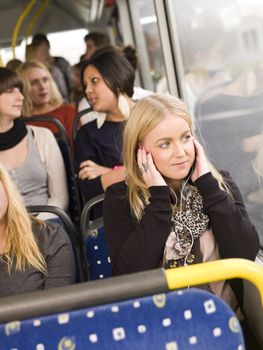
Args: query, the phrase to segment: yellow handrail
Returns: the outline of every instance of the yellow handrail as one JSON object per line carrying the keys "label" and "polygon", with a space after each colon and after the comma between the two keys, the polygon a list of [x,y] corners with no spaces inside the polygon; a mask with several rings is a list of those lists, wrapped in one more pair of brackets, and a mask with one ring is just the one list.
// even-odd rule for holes
{"label": "yellow handrail", "polygon": [[197,285],[235,278],[240,278],[248,280],[256,286],[261,296],[262,307],[263,305],[263,267],[251,261],[243,259],[224,259],[216,261],[202,263],[188,266],[165,270],[166,277],[169,289],[174,289]]}
{"label": "yellow handrail", "polygon": [[23,11],[19,17],[19,18],[15,26],[12,37],[12,46],[13,58],[16,58],[15,53],[16,44],[17,40],[18,33],[22,23],[35,4],[36,2],[36,0],[31,0]]}
{"label": "yellow handrail", "polygon": [[0,67],[3,67],[4,65],[2,60],[1,49],[0,47]]}
{"label": "yellow handrail", "polygon": [[33,30],[33,28],[36,22],[41,15],[45,10],[49,2],[49,0],[44,0],[41,5],[32,18],[26,29],[26,35],[25,33],[26,40],[26,44],[28,40],[28,38],[31,34]]}

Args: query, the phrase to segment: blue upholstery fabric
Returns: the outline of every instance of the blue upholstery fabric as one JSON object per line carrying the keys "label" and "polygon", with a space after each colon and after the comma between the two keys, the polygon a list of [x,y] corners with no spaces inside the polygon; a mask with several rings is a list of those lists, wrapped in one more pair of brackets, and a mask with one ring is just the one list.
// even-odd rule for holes
{"label": "blue upholstery fabric", "polygon": [[212,294],[198,289],[187,289],[163,294],[78,310],[63,314],[44,317],[18,322],[12,322],[0,326],[0,350],[84,350],[88,349],[111,350],[147,350],[151,349],[170,350],[244,350],[243,335],[238,321],[229,306]]}
{"label": "blue upholstery fabric", "polygon": [[90,280],[100,279],[112,276],[112,272],[110,258],[108,252],[108,248],[106,240],[104,233],[104,228],[102,227],[97,230],[95,230],[92,234],[87,237],[86,242],[86,251],[88,262],[88,269]]}

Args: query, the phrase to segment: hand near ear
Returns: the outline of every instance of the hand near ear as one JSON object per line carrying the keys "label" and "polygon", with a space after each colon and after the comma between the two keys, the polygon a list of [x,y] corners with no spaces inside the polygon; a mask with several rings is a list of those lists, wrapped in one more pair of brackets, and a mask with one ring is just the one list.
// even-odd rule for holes
{"label": "hand near ear", "polygon": [[151,153],[146,151],[143,147],[139,147],[137,155],[138,162],[138,166],[142,177],[144,181],[148,188],[152,186],[167,186],[166,182],[165,181],[159,171],[156,169]]}
{"label": "hand near ear", "polygon": [[208,161],[204,152],[203,148],[199,142],[195,139],[193,139],[193,144],[194,142],[196,156],[195,159],[195,165],[191,178],[193,182],[195,181],[201,176],[211,171],[211,169]]}

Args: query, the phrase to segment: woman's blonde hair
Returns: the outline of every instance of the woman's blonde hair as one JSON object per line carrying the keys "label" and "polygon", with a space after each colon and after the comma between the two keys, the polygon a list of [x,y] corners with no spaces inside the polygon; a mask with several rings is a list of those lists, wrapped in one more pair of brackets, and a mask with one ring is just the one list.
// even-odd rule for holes
{"label": "woman's blonde hair", "polygon": [[3,251],[1,255],[2,260],[6,262],[9,274],[14,264],[15,266],[15,270],[20,271],[24,271],[27,266],[32,266],[44,273],[47,273],[47,269],[46,262],[39,248],[32,231],[32,220],[37,221],[39,225],[44,225],[44,223],[37,219],[31,218],[26,209],[21,196],[4,167],[0,163],[0,180],[6,193],[8,204],[5,216],[6,220],[6,228],[4,233],[3,231]]}
{"label": "woman's blonde hair", "polygon": [[[134,106],[125,127],[123,137],[123,161],[127,174],[128,194],[130,206],[133,214],[138,221],[140,221],[145,207],[149,202],[149,191],[141,175],[137,162],[137,153],[138,147],[142,142],[145,136],[169,114],[183,118],[189,125],[192,135],[194,135],[192,124],[192,119],[184,103],[179,99],[170,95],[163,95],[153,94],[138,101]],[[212,173],[219,183],[220,188],[229,192],[229,189],[222,176],[210,163]]]}
{"label": "woman's blonde hair", "polygon": [[63,99],[53,78],[51,74],[46,66],[40,62],[32,60],[33,61],[28,61],[22,64],[18,71],[19,74],[23,81],[23,92],[24,98],[22,112],[22,116],[31,116],[34,111],[34,107],[33,102],[31,96],[31,86],[30,82],[28,78],[28,72],[30,69],[37,68],[43,69],[46,73],[50,86],[50,99],[49,103],[55,107],[63,103]]}

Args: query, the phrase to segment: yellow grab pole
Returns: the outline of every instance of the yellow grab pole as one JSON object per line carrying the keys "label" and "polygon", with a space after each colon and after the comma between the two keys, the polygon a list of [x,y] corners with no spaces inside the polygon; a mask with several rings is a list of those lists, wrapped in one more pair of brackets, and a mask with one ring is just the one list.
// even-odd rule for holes
{"label": "yellow grab pole", "polygon": [[4,65],[2,60],[1,53],[0,54],[0,67],[3,67]]}
{"label": "yellow grab pole", "polygon": [[12,37],[12,46],[13,58],[15,58],[15,51],[18,34],[20,29],[21,25],[28,14],[31,10],[34,5],[35,5],[36,1],[37,0],[31,0],[23,11],[19,17],[19,18],[15,26]]}
{"label": "yellow grab pole", "polygon": [[261,301],[263,306],[263,267],[251,261],[243,259],[223,259],[216,261],[208,262],[187,266],[165,270],[167,282],[169,289],[174,289],[197,285],[235,278],[239,278],[248,280],[256,286],[261,296]]}
{"label": "yellow grab pole", "polygon": [[44,0],[41,5],[32,18],[26,30],[26,35],[25,33],[26,40],[26,44],[28,39],[28,38],[31,34],[33,30],[33,28],[36,22],[41,15],[45,10],[49,2],[49,0]]}

